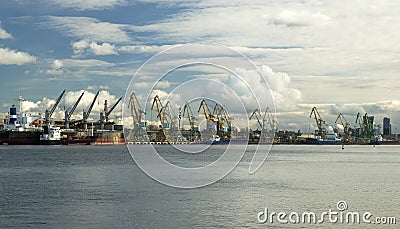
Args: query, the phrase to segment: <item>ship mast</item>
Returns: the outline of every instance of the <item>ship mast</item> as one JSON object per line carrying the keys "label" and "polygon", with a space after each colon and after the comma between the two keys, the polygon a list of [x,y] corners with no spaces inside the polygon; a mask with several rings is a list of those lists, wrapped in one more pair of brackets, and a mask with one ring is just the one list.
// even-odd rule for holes
{"label": "ship mast", "polygon": [[22,114],[23,110],[22,105],[22,101],[23,103],[24,99],[20,94],[18,98],[19,102],[19,113]]}

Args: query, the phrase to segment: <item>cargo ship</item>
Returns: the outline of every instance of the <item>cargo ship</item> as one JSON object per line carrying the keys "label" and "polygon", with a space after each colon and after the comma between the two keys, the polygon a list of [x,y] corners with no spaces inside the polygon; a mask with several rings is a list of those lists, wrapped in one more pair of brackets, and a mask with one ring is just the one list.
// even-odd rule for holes
{"label": "cargo ship", "polygon": [[7,145],[43,145],[62,144],[63,140],[61,135],[61,131],[59,127],[54,127],[50,125],[43,127],[40,126],[40,121],[41,117],[37,115],[33,115],[22,112],[22,103],[23,99],[20,95],[19,100],[19,113],[15,105],[12,105],[9,110],[8,116],[4,120],[3,128],[0,132],[0,144]]}
{"label": "cargo ship", "polygon": [[[15,105],[13,105],[10,107],[8,115],[4,121],[3,128],[0,132],[0,144],[8,144],[12,145],[16,144],[21,145],[28,145],[39,144],[41,143],[40,138],[43,132],[42,128],[38,127],[39,123],[40,116],[34,116],[27,114],[22,113],[20,107],[20,112],[17,114],[17,109]],[[19,99],[21,105],[23,99],[20,95]]]}
{"label": "cargo ship", "polygon": [[326,134],[324,137],[318,136],[318,135],[312,138],[311,137],[305,139],[305,144],[318,145],[338,145],[342,144],[342,140],[339,138],[338,137],[336,133],[328,133],[330,134]]}

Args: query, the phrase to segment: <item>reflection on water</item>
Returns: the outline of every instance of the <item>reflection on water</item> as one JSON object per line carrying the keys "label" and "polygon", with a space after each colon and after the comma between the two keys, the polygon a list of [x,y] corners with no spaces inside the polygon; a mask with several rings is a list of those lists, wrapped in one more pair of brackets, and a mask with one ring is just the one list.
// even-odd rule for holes
{"label": "reflection on water", "polygon": [[[267,207],[272,210],[281,211],[309,211],[321,212],[334,207],[339,200],[346,200],[350,210],[369,211],[377,215],[400,216],[399,198],[400,156],[399,148],[395,146],[346,146],[343,151],[340,146],[280,146],[274,146],[266,162],[258,172],[252,175],[247,173],[254,146],[250,146],[241,163],[227,177],[212,185],[200,189],[185,190],[167,187],[156,182],[142,173],[135,165],[125,146],[34,146],[0,146],[0,228],[32,226],[37,227],[76,227],[107,228],[111,227],[148,228],[189,228],[194,226],[205,227],[267,227],[272,225],[261,225],[257,223],[257,213]],[[203,157],[199,154],[189,160],[197,160],[200,165],[215,157]],[[164,155],[170,159],[183,157],[181,155],[173,155],[176,151],[171,151],[171,155]],[[218,154],[219,146],[214,146],[213,150]]]}

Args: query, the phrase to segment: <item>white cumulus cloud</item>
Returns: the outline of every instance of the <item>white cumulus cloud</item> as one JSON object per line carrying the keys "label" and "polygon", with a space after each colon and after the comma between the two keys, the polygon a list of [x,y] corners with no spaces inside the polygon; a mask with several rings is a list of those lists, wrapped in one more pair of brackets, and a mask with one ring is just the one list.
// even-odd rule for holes
{"label": "white cumulus cloud", "polygon": [[0,22],[0,39],[7,39],[12,38],[12,35],[5,30],[1,27],[1,20]]}
{"label": "white cumulus cloud", "polygon": [[99,10],[103,9],[112,8],[119,5],[123,5],[126,1],[127,0],[100,0],[102,1],[94,0],[87,0],[83,1],[81,0],[67,0],[69,1],[61,0],[50,0],[50,3],[52,3],[60,6],[66,8],[71,8],[79,10]]}
{"label": "white cumulus cloud", "polygon": [[79,55],[83,55],[89,53],[96,55],[118,55],[118,52],[115,46],[115,45],[106,42],[102,43],[93,42],[95,41],[90,42],[86,40],[79,40],[81,41],[76,41],[71,43],[73,50],[74,54]]}
{"label": "white cumulus cloud", "polygon": [[7,48],[0,48],[0,65],[21,65],[29,63],[34,62],[36,61],[36,57],[28,53],[14,50],[11,50]]}
{"label": "white cumulus cloud", "polygon": [[298,11],[284,10],[272,19],[272,23],[276,25],[295,26],[305,26],[314,24],[318,24],[325,23],[330,20],[330,17],[326,15],[319,13],[311,13],[307,11]]}
{"label": "white cumulus cloud", "polygon": [[118,54],[115,48],[115,46],[109,43],[97,44],[96,42],[92,42],[89,47],[90,47],[91,52],[96,55],[114,55]]}

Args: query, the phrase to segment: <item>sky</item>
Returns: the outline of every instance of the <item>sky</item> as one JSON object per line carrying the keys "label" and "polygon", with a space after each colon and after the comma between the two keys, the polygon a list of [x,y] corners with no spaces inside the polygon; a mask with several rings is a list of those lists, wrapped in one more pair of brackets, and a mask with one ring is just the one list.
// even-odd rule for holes
{"label": "sky", "polygon": [[[307,131],[315,125],[309,117],[312,107],[316,105],[323,119],[333,126],[338,114],[342,112],[353,127],[358,112],[375,116],[377,124],[382,124],[382,117],[391,117],[393,132],[400,132],[400,96],[397,92],[400,86],[398,79],[400,67],[400,19],[398,15],[399,1],[369,1],[365,0],[349,1],[329,1],[307,0],[300,1],[264,0],[245,1],[233,0],[212,1],[208,0],[191,1],[111,0],[98,1],[62,0],[7,0],[0,3],[0,112],[7,112],[9,105],[16,104],[19,93],[25,97],[24,108],[30,112],[42,112],[51,105],[64,88],[68,91],[56,115],[61,115],[63,107],[69,107],[84,89],[86,94],[78,110],[86,109],[97,90],[102,90],[101,95],[93,111],[93,120],[101,109],[106,98],[111,104],[124,94],[133,76],[148,59],[158,53],[179,45],[197,43],[216,44],[229,47],[251,59],[267,80],[274,99],[278,128]],[[191,73],[190,77],[200,79],[208,76],[221,79],[226,85],[235,86],[231,72],[211,71],[203,69],[191,69],[184,74]],[[159,85],[158,93],[166,95],[182,82],[182,74],[176,73]],[[137,86],[151,85],[154,79],[138,77]],[[254,79],[250,69],[238,69],[248,79]],[[196,90],[215,92],[215,88],[202,85]],[[180,104],[186,100],[187,95],[180,95]],[[138,97],[143,98],[139,90]],[[114,115],[120,115],[119,109]]]}

